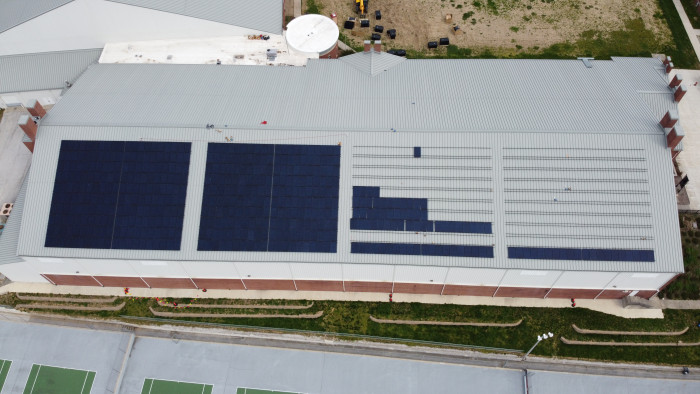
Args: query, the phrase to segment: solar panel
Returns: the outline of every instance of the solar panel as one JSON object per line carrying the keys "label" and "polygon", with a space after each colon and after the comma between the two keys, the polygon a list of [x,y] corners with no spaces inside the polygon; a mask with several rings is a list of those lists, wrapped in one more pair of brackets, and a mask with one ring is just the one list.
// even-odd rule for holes
{"label": "solar panel", "polygon": [[112,249],[180,250],[180,246],[190,158],[190,143],[101,141],[62,141],[60,150],[45,242],[46,247]]}
{"label": "solar panel", "polygon": [[428,200],[424,198],[394,198],[380,197],[380,187],[353,186],[353,213],[350,228],[355,230],[407,231],[492,234],[492,224],[488,222],[428,221]]}
{"label": "solar panel", "polygon": [[550,248],[528,247],[508,247],[508,257],[512,259],[528,259],[551,260],[571,260],[594,261],[615,261],[638,262],[655,262],[654,251],[652,250],[641,249],[637,250],[633,249],[629,250],[619,249],[588,249],[566,248]]}
{"label": "solar panel", "polygon": [[352,242],[351,247],[351,253],[360,254],[380,254],[403,255],[445,256],[462,257],[474,257],[493,258],[493,246],[464,245],[445,245],[423,244],[385,243]]}
{"label": "solar panel", "polygon": [[337,248],[337,226],[340,168],[340,146],[248,144],[225,144],[209,143],[198,250],[307,252],[335,253]]}

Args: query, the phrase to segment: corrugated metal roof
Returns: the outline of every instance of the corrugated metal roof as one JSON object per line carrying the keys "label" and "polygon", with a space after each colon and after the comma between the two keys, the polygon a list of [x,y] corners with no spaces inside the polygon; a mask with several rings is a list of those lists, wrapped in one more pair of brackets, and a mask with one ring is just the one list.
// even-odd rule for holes
{"label": "corrugated metal roof", "polygon": [[27,176],[24,180],[14,203],[13,209],[0,236],[0,265],[14,263],[24,261],[17,255],[18,242],[20,235],[20,228],[23,217],[23,211],[29,177]]}
{"label": "corrugated metal roof", "polygon": [[98,62],[102,49],[88,49],[80,50],[53,52],[0,56],[0,93],[31,91],[42,90],[61,89],[65,87],[65,81],[74,82],[89,65]]}
{"label": "corrugated metal roof", "polygon": [[10,29],[50,11],[73,1],[74,0],[35,0],[31,1],[23,0],[0,0],[0,26],[0,33]]}
{"label": "corrugated metal roof", "polygon": [[282,34],[283,6],[283,0],[256,0],[252,1],[244,0],[108,0],[115,2],[202,19],[277,34]]}
{"label": "corrugated metal roof", "polygon": [[[203,128],[169,128],[42,126],[35,150],[26,205],[31,207],[23,222],[19,249],[20,255],[117,259],[200,261],[262,261],[425,265],[438,266],[559,270],[657,272],[681,272],[682,264],[671,164],[663,135],[515,133],[444,133],[296,131],[224,130],[220,132]],[[240,143],[342,144],[337,253],[200,252],[196,250],[208,142],[226,143],[226,136]],[[43,248],[60,143],[62,139],[193,141],[181,252]],[[456,234],[350,230],[349,224],[352,213],[352,186],[380,186],[382,196],[428,198],[429,220],[489,221],[493,223],[494,234]],[[634,248],[655,249],[655,263],[533,260],[507,259],[507,246],[599,248],[630,249]],[[402,242],[433,244],[495,245],[495,258],[473,258],[350,254],[350,245],[352,241]],[[423,156],[419,159],[411,158],[413,146],[422,146]],[[366,155],[370,148],[387,151],[384,157]]]}
{"label": "corrugated metal roof", "polygon": [[[41,123],[30,176],[26,211],[19,246],[19,255],[148,260],[343,263],[556,270],[656,272],[683,272],[670,154],[659,122],[624,76],[625,69],[611,61],[594,61],[591,69],[577,61],[499,60],[408,60],[374,76],[340,61],[318,60],[305,67],[97,65],[90,68]],[[238,143],[341,144],[341,158],[337,253],[200,252],[196,250],[208,142],[226,143],[228,137]],[[193,141],[181,252],[43,248],[60,143],[65,140]],[[380,186],[382,196],[428,198],[429,220],[487,221],[493,223],[493,234],[424,233],[350,230],[353,186]],[[654,249],[656,262],[617,262],[508,259],[508,246],[577,248]],[[494,246],[494,258],[474,258],[351,254],[352,241],[397,242]],[[423,148],[420,160],[412,157],[415,146]],[[203,127],[208,123],[216,124],[214,130]]]}
{"label": "corrugated metal roof", "polygon": [[[91,67],[56,106],[44,123],[54,125],[185,126],[198,127],[210,124],[235,128],[257,128],[265,120],[266,127],[293,130],[376,130],[478,132],[529,132],[660,133],[658,120],[626,80],[624,68],[611,61],[593,61],[593,68],[587,68],[578,60],[406,60],[379,74],[360,72],[349,64],[352,60],[335,61],[311,60],[306,67],[289,67],[101,64]],[[364,52],[343,58],[364,59]]]}
{"label": "corrugated metal roof", "polygon": [[352,67],[369,74],[373,76],[381,72],[383,72],[401,63],[406,60],[405,58],[391,55],[383,52],[376,53],[376,52],[371,51],[369,52],[363,52],[354,56],[349,56],[341,57],[339,60],[346,63]]}

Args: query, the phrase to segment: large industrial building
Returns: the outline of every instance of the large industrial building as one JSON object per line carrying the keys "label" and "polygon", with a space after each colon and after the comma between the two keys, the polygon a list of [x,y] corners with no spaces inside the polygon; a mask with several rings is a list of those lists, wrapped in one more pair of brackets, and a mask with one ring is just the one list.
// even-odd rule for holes
{"label": "large industrial building", "polygon": [[98,64],[89,67],[33,131],[31,121],[23,127],[37,134],[32,166],[0,241],[0,271],[14,281],[90,286],[403,293],[512,297],[621,298],[630,294],[648,298],[683,271],[683,265],[671,159],[683,134],[675,122],[676,105],[663,62],[652,58],[617,58],[602,60],[409,60],[382,52],[377,48],[334,60],[310,60],[305,67]]}
{"label": "large industrial building", "polygon": [[284,0],[176,0],[170,1],[148,0],[0,0],[0,106],[21,106],[34,98],[44,105],[52,105],[60,98],[63,89],[73,83],[89,64],[97,62],[106,43],[224,37],[261,34],[282,35]]}

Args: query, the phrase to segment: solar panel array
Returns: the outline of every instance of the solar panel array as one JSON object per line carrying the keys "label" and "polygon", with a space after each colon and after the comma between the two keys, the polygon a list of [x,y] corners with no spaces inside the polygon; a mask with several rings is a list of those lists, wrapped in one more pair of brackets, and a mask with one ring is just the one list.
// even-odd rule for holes
{"label": "solar panel array", "polygon": [[492,226],[490,222],[428,221],[428,198],[394,198],[380,197],[380,187],[373,187],[353,186],[353,216],[351,220],[351,230],[379,230],[402,231],[437,232],[460,233],[471,233],[492,234]]}
{"label": "solar panel array", "polygon": [[206,173],[201,214],[198,251],[259,251],[335,253],[337,249],[337,233],[340,166],[340,146],[249,144],[229,144],[209,143],[208,148]]}
{"label": "solar panel array", "polygon": [[587,249],[565,248],[543,248],[521,247],[508,247],[508,257],[515,259],[536,259],[559,260],[607,261],[650,262],[654,261],[654,250],[634,250],[612,249]]}
{"label": "solar panel array", "polygon": [[87,141],[62,141],[58,161],[45,243],[45,247],[111,249],[176,250],[180,248],[190,157],[190,143],[157,142]]}
{"label": "solar panel array", "polygon": [[406,255],[448,256],[494,258],[493,246],[457,245],[429,244],[379,243],[351,242],[351,252],[361,254],[383,254]]}
{"label": "solar panel array", "polygon": [[643,150],[632,148],[578,149],[508,147],[503,150],[506,235],[509,258],[518,259],[643,262],[654,262],[653,246],[654,238],[647,164]]}
{"label": "solar panel array", "polygon": [[[353,146],[353,185],[351,229],[351,253],[367,254],[420,255],[493,258],[492,222],[493,218],[492,160],[489,147],[441,147]],[[431,234],[431,238],[421,237],[420,242],[408,234]],[[411,239],[415,242],[404,242]]]}

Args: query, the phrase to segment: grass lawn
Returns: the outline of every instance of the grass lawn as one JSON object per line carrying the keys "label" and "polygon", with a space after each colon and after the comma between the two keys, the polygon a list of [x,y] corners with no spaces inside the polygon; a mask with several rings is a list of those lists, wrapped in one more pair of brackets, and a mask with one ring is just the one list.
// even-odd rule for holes
{"label": "grass lawn", "polygon": [[697,0],[681,0],[684,9],[694,29],[700,29],[700,13],[698,13],[696,6]]}
{"label": "grass lawn", "polygon": [[[426,50],[407,49],[407,57],[412,58],[516,58],[539,59],[574,59],[581,56],[595,57],[597,59],[608,59],[613,56],[649,57],[653,53],[662,53],[672,56],[676,68],[700,69],[700,65],[672,0],[658,0],[659,11],[646,18],[639,14],[620,17],[621,23],[618,28],[606,30],[591,22],[588,29],[554,44],[509,47],[500,42],[492,47],[484,46],[470,48],[453,45],[442,47],[430,52]],[[660,38],[651,25],[658,23],[667,25],[671,33],[671,38]],[[341,33],[341,41],[348,43],[357,50],[355,41]],[[388,50],[394,44],[385,41]],[[686,3],[693,3],[697,0],[682,0]],[[700,20],[695,11],[693,18]],[[516,34],[519,29],[511,28]]]}
{"label": "grass lawn", "polygon": [[685,273],[680,276],[659,294],[660,297],[674,299],[683,299],[700,300],[700,215],[694,214],[680,214],[679,219],[681,231],[681,239],[683,251],[685,268]]}
{"label": "grass lawn", "polygon": [[[310,314],[320,310],[325,312],[319,319],[196,318],[184,318],[179,320],[253,326],[267,328],[283,328],[321,332],[358,334],[389,338],[398,338],[512,349],[527,350],[536,340],[537,335],[551,331],[557,335],[554,339],[541,342],[534,351],[536,355],[600,360],[700,366],[700,347],[602,347],[565,345],[557,338],[561,336],[577,340],[656,342],[700,342],[700,312],[691,310],[666,310],[664,319],[625,319],[581,308],[540,308],[440,305],[413,303],[313,301],[313,307],[302,312]],[[153,317],[148,308],[173,311],[157,305],[154,299],[136,299],[130,298],[121,312],[110,312],[50,311],[69,315],[116,319],[122,316]],[[454,321],[509,323],[523,318],[523,323],[516,327],[508,328],[456,326],[401,325],[373,323],[370,316],[386,319]],[[664,337],[583,335],[575,332],[570,324],[576,324],[579,328],[622,331],[676,331],[691,327],[687,333],[679,337]],[[230,313],[231,310],[182,308],[174,311],[216,313]],[[21,302],[12,294],[0,296],[0,303],[14,305]],[[256,300],[248,302],[263,304],[280,304],[274,300]],[[192,299],[170,299],[186,306]],[[223,302],[219,300],[205,299],[194,302],[208,303]],[[120,298],[115,303],[125,302]]]}

